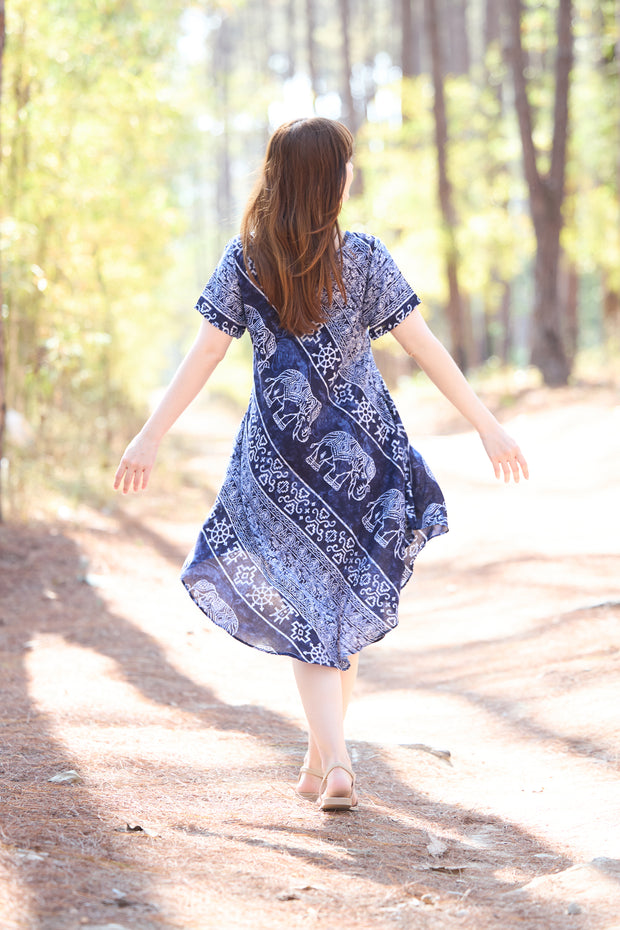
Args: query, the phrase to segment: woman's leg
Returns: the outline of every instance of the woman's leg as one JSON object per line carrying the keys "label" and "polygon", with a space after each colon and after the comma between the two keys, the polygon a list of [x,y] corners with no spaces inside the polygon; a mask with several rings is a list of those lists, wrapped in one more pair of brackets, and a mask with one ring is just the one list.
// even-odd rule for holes
{"label": "woman's leg", "polygon": [[[349,669],[340,672],[342,695],[343,719],[344,720],[352,695],[357,677],[359,661],[359,653],[349,657],[350,663]],[[304,764],[308,767],[321,771],[321,760],[320,751],[313,734],[310,728],[308,742],[308,751]],[[312,785],[311,787],[305,790],[312,790]]]}
{"label": "woman's leg", "polygon": [[354,688],[358,672],[359,658],[359,653],[349,657],[350,665],[349,669],[340,672],[342,685],[343,703],[343,719],[346,714]]}
{"label": "woman's leg", "polygon": [[[356,679],[359,656],[354,654],[350,659],[350,667],[346,672],[293,660],[296,680],[308,722],[309,730],[308,750],[304,763],[308,767],[323,772],[338,761],[350,766],[350,759],[345,745],[343,722]],[[327,789],[330,793],[349,795],[350,790],[350,778],[341,770],[336,770],[329,778]],[[296,790],[303,792],[318,791],[321,779],[303,772]]]}

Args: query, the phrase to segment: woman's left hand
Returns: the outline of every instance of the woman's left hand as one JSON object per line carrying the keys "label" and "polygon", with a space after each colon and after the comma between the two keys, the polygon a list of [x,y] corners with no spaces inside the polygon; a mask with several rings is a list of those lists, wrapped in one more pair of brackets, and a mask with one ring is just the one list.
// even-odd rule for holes
{"label": "woman's left hand", "polygon": [[505,482],[509,482],[511,474],[515,482],[519,482],[521,472],[524,478],[529,479],[529,472],[527,462],[515,440],[497,422],[494,426],[479,432],[481,440],[493,466],[495,475],[498,479],[503,475]]}
{"label": "woman's left hand", "polygon": [[127,494],[131,489],[135,492],[146,490],[148,482],[157,454],[159,443],[142,435],[138,434],[128,446],[122,457],[114,478],[114,489],[118,490],[122,486],[122,493]]}

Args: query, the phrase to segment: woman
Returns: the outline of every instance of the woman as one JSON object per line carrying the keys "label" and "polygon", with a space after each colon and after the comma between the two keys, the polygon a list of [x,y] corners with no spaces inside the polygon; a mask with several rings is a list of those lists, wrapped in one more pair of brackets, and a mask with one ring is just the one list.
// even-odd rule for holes
{"label": "woman", "polygon": [[400,590],[410,576],[415,557],[429,538],[448,531],[443,495],[421,456],[410,446],[403,425],[372,358],[370,340],[390,331],[445,395],[478,431],[497,476],[527,477],[527,465],[518,447],[476,396],[445,349],[430,332],[416,308],[419,300],[380,241],[370,235],[339,231],[338,216],[351,186],[353,138],[343,124],[322,118],[298,119],[279,128],[269,141],[262,173],[245,211],[240,235],[230,242],[196,306],[204,318],[198,336],[154,413],[125,451],[114,480],[124,493],[146,489],[161,439],[220,363],[231,341],[248,329],[253,342],[254,389],[239,431],[222,489],[184,566],[182,579],[192,598],[208,617],[241,641],[260,649],[291,657],[309,729],[308,749],[295,790],[303,798],[319,802],[321,810],[347,810],[356,805],[355,779],[345,743],[343,720],[356,677],[359,651],[396,626]]}

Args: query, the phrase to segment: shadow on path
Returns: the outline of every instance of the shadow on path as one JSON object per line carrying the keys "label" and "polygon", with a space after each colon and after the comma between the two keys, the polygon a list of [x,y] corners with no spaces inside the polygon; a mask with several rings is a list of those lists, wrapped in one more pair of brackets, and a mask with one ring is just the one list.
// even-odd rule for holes
{"label": "shadow on path", "polygon": [[[612,636],[598,636],[598,627],[617,630],[620,617],[620,603],[612,601],[551,615],[527,630],[505,636],[426,648],[422,650],[400,648],[397,655],[390,652],[369,652],[363,667],[363,682],[368,689],[378,691],[415,689],[457,697],[482,710],[503,725],[512,728],[518,738],[558,746],[573,755],[603,762],[611,769],[620,769],[620,744],[549,728],[524,711],[524,701],[553,697],[557,700],[589,685],[616,684],[620,668],[620,645],[614,646]],[[502,696],[500,679],[509,682],[510,698]],[[571,718],[568,714],[565,727],[571,728]]]}
{"label": "shadow on path", "polygon": [[[84,573],[81,554],[73,541],[47,527],[0,527],[1,660],[5,695],[1,705],[0,784],[2,851],[12,871],[13,890],[6,930],[76,930],[86,917],[91,925],[117,922],[120,907],[131,907],[131,927],[136,929],[179,927],[174,915],[162,913],[157,891],[164,873],[154,866],[155,853],[150,846],[128,846],[106,802],[107,795],[97,784],[53,785],[47,779],[56,772],[84,767],[59,741],[54,720],[31,700],[28,658],[34,636],[48,633],[113,659],[119,674],[150,701],[166,707],[172,703],[194,717],[197,726],[232,734],[245,732],[282,755],[287,746],[303,746],[304,734],[293,723],[265,706],[228,706],[208,687],[189,679],[170,664],[159,642],[109,610],[90,587],[77,579]],[[248,898],[261,882],[285,886],[289,864],[303,864],[327,880],[358,879],[384,893],[396,890],[418,901],[424,889],[448,902],[458,901],[468,887],[476,887],[476,906],[486,913],[501,908],[501,895],[535,876],[568,864],[516,825],[431,800],[403,783],[379,746],[356,743],[360,776],[385,803],[362,791],[362,810],[348,817],[322,815],[273,783],[282,781],[281,767],[250,770],[241,786],[225,786],[217,799],[201,788],[206,776],[191,765],[191,744],[173,774],[188,773],[190,786],[178,785],[181,798],[187,797],[186,817],[166,825],[166,833],[181,845],[160,853],[180,882],[202,841],[217,840],[210,854],[217,868],[200,872],[205,892],[222,893],[227,874],[245,877]],[[512,879],[498,874],[497,846],[475,852],[475,868],[466,834],[473,824],[498,832],[506,861],[520,863]],[[559,927],[563,903],[526,902],[519,912],[541,928]],[[447,830],[461,834],[438,865],[428,852],[429,834]],[[152,780],[145,782],[144,806],[149,807],[149,793],[170,786],[171,769],[165,763],[148,767]],[[344,920],[350,903],[344,890],[332,910]],[[255,861],[243,849],[264,852],[258,876]],[[440,651],[425,658],[425,664],[441,662]],[[377,927],[386,925],[379,911],[371,918]],[[162,545],[167,557],[177,559],[175,548]],[[364,671],[369,682],[373,681],[373,664]],[[262,907],[260,895],[249,906]],[[570,927],[586,926],[576,917]],[[467,851],[469,866],[459,862]],[[397,673],[395,687],[404,686]]]}

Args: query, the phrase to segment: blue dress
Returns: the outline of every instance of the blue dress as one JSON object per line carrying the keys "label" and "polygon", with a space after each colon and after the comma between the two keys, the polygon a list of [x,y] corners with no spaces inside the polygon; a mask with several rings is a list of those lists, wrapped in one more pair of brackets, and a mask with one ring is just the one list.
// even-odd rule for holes
{"label": "blue dress", "polygon": [[248,329],[253,343],[253,388],[248,409],[239,429],[222,488],[182,569],[182,580],[193,600],[212,621],[246,644],[273,653],[292,656],[305,662],[347,669],[349,656],[381,638],[397,624],[400,591],[411,575],[415,558],[429,538],[448,531],[445,504],[440,488],[422,457],[411,447],[397,411],[373,359],[370,340],[388,332],[415,310],[419,300],[382,243],[370,235],[346,232],[342,252],[346,303],[336,288],[327,321],[312,335],[297,337],[280,328],[276,311],[246,271],[239,237],[232,239],[196,305],[201,314],[221,331],[238,338]]}

